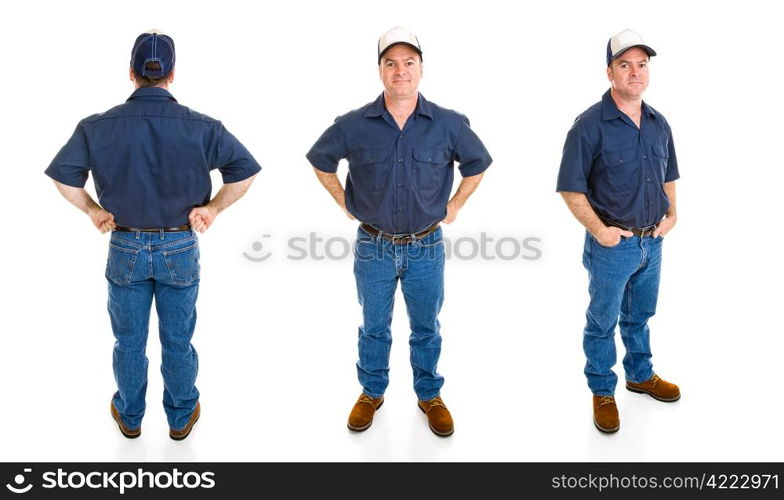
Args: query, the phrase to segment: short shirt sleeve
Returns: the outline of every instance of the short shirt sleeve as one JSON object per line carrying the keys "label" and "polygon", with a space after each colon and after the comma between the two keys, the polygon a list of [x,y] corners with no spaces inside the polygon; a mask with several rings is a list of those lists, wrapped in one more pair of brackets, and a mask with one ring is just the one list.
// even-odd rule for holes
{"label": "short shirt sleeve", "polygon": [[668,124],[667,123],[668,141],[668,164],[666,169],[664,182],[669,182],[677,180],[680,177],[679,172],[677,158],[673,141],[672,132]]}
{"label": "short shirt sleeve", "polygon": [[593,148],[585,134],[579,117],[568,132],[562,154],[562,158],[558,176],[556,191],[579,192],[588,193],[588,179],[595,158]]}
{"label": "short shirt sleeve", "polygon": [[454,154],[454,158],[459,164],[459,169],[462,176],[467,177],[477,175],[483,172],[489,167],[493,160],[486,148],[475,132],[471,129],[469,119],[463,116],[461,122],[461,129],[456,144]]}
{"label": "short shirt sleeve", "polygon": [[324,172],[333,173],[337,171],[338,165],[341,160],[347,157],[347,153],[345,139],[342,131],[339,125],[336,121],[322,134],[306,155],[306,157],[313,167]]}
{"label": "short shirt sleeve", "polygon": [[59,182],[66,185],[79,188],[83,188],[87,181],[90,169],[90,155],[86,135],[81,122],[76,128],[71,137],[58,153],[45,171],[46,175]]}
{"label": "short shirt sleeve", "polygon": [[220,172],[224,183],[232,183],[244,180],[259,172],[262,168],[247,149],[221,123],[218,123],[217,139],[217,143],[214,148],[214,154],[211,168],[217,168]]}

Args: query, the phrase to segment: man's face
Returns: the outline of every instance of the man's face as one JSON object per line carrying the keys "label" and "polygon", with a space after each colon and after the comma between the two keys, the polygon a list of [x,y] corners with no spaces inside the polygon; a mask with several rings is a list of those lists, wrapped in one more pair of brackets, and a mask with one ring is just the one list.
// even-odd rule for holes
{"label": "man's face", "polygon": [[627,99],[639,99],[648,86],[649,80],[648,68],[649,56],[644,50],[638,47],[635,47],[628,50],[616,59],[611,61],[611,65],[607,68],[607,75],[615,92],[621,97]]}
{"label": "man's face", "polygon": [[408,98],[417,95],[419,83],[422,77],[422,63],[418,52],[408,45],[404,44],[399,44],[391,47],[384,54],[379,65],[379,74],[388,96],[399,99]]}

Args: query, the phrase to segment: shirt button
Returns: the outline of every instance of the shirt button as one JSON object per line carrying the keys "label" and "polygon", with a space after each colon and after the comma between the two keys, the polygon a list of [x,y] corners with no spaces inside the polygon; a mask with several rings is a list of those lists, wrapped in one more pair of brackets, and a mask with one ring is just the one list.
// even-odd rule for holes
{"label": "shirt button", "polygon": [[399,158],[398,162],[399,160],[399,162],[403,162],[403,158]]}
{"label": "shirt button", "polygon": [[398,185],[399,188],[402,188],[403,186],[402,182],[401,184],[400,182]]}
{"label": "shirt button", "polygon": [[401,212],[403,211],[403,208],[402,207],[398,207],[398,211]]}
{"label": "shirt button", "polygon": [[643,155],[643,159],[647,159],[647,155]]}
{"label": "shirt button", "polygon": [[646,178],[647,183],[648,182],[651,182],[651,178]]}

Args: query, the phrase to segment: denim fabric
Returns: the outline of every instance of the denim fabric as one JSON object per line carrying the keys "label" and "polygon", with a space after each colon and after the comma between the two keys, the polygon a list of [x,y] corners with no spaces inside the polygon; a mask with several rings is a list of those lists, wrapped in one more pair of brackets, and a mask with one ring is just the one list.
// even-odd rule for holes
{"label": "denim fabric", "polygon": [[444,378],[436,372],[441,346],[440,325],[437,318],[444,299],[444,271],[445,255],[441,229],[409,244],[395,244],[379,236],[373,237],[360,228],[357,233],[354,267],[359,301],[363,311],[363,323],[359,328],[357,374],[364,393],[372,397],[381,397],[388,386],[389,356],[392,341],[391,326],[395,292],[400,281],[409,317],[410,331],[410,362],[413,370],[414,390],[420,400],[429,400],[439,395]]}
{"label": "denim fabric", "polygon": [[646,381],[653,376],[648,319],[655,314],[660,277],[662,237],[623,237],[618,245],[611,247],[603,247],[587,232],[582,262],[589,273],[589,286],[590,302],[586,315],[587,322],[584,331],[583,346],[587,361],[584,371],[590,388],[595,395],[613,395],[618,378],[612,370],[616,362],[616,353],[614,337],[615,327],[619,323],[622,340],[626,350],[623,362],[626,380],[635,383]]}
{"label": "denim fabric", "polygon": [[138,428],[144,415],[148,360],[145,354],[151,306],[154,297],[159,323],[159,333],[162,351],[162,372],[164,384],[163,402],[170,428],[178,430],[185,426],[194,409],[199,397],[195,382],[198,369],[198,356],[191,343],[196,321],[195,305],[198,293],[200,272],[198,242],[194,231],[150,233],[114,231],[111,237],[106,273],[109,294],[108,309],[115,340],[113,355],[113,368],[118,390],[114,395],[113,401],[125,424],[132,429]]}

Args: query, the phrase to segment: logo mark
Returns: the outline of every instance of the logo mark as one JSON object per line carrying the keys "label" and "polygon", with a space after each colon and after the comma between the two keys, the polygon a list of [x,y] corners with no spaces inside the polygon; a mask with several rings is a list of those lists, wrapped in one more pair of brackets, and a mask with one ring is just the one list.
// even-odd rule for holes
{"label": "logo mark", "polygon": [[[271,256],[271,252],[267,252],[261,256],[257,256],[259,252],[263,251],[263,242],[257,241],[252,242],[252,249],[256,255],[250,254],[243,252],[243,256],[247,259],[253,262],[261,262],[267,260]],[[264,234],[263,239],[269,238],[271,236],[268,234]]]}
{"label": "logo mark", "polygon": [[[25,486],[22,486],[26,480],[24,474],[17,474],[14,478],[14,482],[17,486],[7,483],[6,486],[11,492],[19,494],[26,493],[32,489],[33,485],[29,484]],[[25,468],[22,472],[28,473],[32,472],[32,468]]]}

